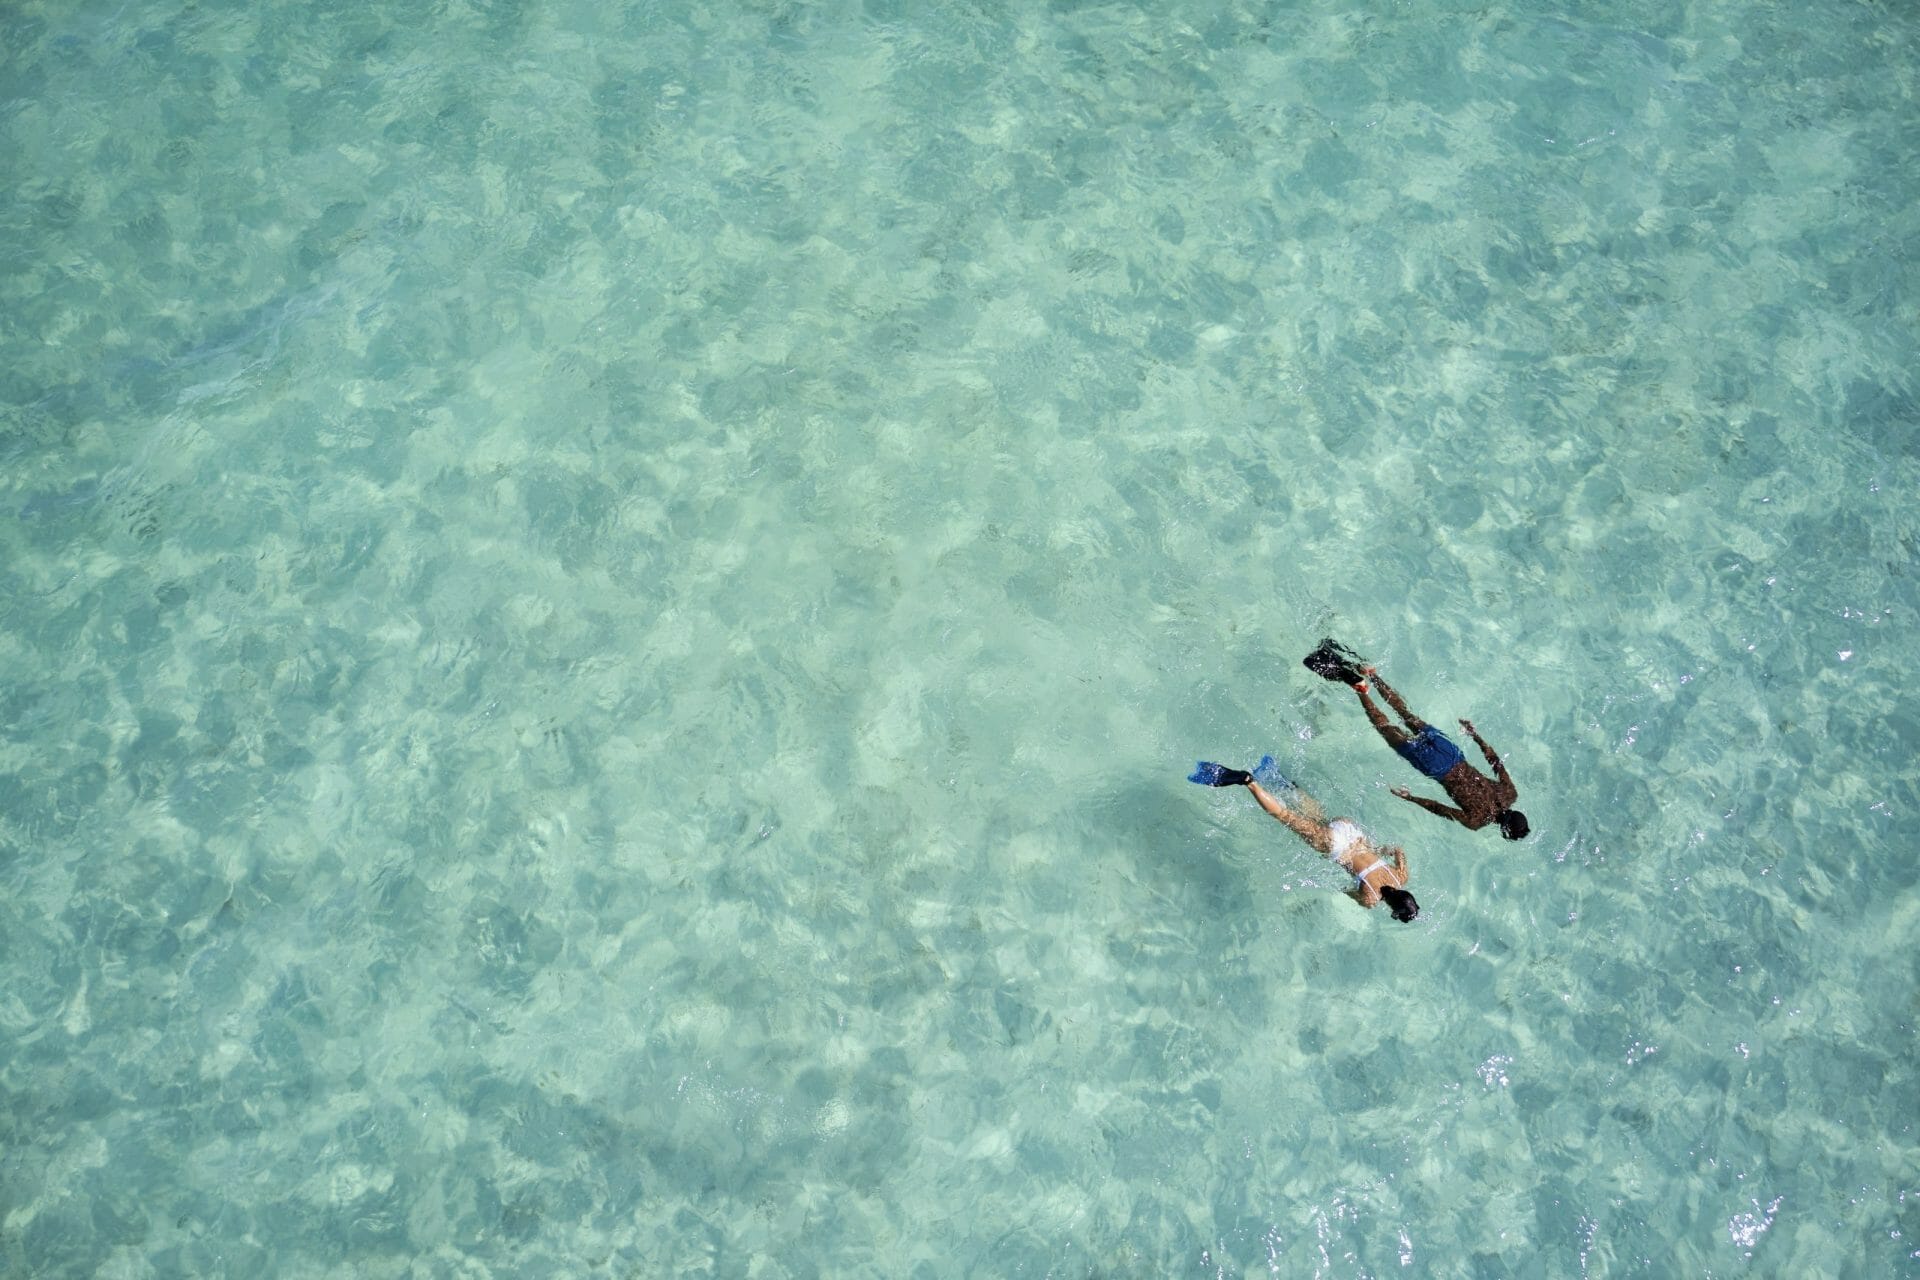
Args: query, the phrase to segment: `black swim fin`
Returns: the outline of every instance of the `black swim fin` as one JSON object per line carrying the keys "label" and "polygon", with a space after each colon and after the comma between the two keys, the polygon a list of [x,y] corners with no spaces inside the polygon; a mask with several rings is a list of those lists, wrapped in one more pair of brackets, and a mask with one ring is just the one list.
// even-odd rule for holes
{"label": "black swim fin", "polygon": [[1321,645],[1303,659],[1303,664],[1311,671],[1327,680],[1350,685],[1363,681],[1365,677],[1362,668],[1367,661],[1352,650],[1328,637],[1322,641]]}

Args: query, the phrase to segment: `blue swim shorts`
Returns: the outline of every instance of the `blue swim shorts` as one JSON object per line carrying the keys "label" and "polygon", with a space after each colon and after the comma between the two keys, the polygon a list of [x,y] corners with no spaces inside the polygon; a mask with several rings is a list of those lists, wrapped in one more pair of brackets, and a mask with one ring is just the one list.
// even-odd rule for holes
{"label": "blue swim shorts", "polygon": [[1429,724],[1407,742],[1396,746],[1395,750],[1424,775],[1438,780],[1464,760],[1464,755],[1456,744]]}

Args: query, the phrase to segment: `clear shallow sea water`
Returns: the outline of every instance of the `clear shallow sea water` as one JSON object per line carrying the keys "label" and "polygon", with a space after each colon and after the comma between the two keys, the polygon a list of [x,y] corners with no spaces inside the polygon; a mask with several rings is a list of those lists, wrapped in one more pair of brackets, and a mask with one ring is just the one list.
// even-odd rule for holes
{"label": "clear shallow sea water", "polygon": [[[35,1276],[1920,1275],[1916,606],[1920,18],[1896,4],[1471,6],[13,4],[0,11],[0,1156],[0,1272]],[[1420,782],[1298,658],[1328,632],[1366,650],[1436,724],[1469,715],[1511,764],[1536,833],[1519,846],[1442,824],[1387,794]],[[1244,762],[1269,749],[1326,804],[1408,848],[1425,915],[1411,928],[1353,908],[1319,859],[1245,801],[1182,781],[1196,756]]]}

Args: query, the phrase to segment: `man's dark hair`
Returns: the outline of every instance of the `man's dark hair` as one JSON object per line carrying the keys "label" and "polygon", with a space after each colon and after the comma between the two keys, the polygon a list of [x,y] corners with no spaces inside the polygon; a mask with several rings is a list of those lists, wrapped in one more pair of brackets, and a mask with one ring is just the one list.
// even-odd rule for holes
{"label": "man's dark hair", "polygon": [[1525,815],[1515,809],[1502,809],[1495,816],[1503,836],[1511,841],[1526,838],[1531,828]]}
{"label": "man's dark hair", "polygon": [[1385,886],[1380,889],[1381,898],[1388,906],[1394,918],[1401,922],[1412,922],[1419,914],[1419,906],[1412,893],[1394,886]]}

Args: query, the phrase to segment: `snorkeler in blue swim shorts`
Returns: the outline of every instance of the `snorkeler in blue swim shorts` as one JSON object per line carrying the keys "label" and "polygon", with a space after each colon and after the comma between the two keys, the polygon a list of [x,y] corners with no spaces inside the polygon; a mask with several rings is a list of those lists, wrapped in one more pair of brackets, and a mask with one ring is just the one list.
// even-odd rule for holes
{"label": "snorkeler in blue swim shorts", "polygon": [[[1448,736],[1413,714],[1398,693],[1351,651],[1329,639],[1304,661],[1309,668],[1329,680],[1346,683],[1355,690],[1371,723],[1390,746],[1425,776],[1439,782],[1458,809],[1394,787],[1393,794],[1475,831],[1495,822],[1510,841],[1524,838],[1530,830],[1527,818],[1514,807],[1518,792],[1500,758],[1465,718],[1459,722],[1484,754],[1494,773],[1490,778],[1468,762],[1460,748]],[[1369,678],[1406,727],[1394,724],[1369,697]]]}
{"label": "snorkeler in blue swim shorts", "polygon": [[1485,756],[1494,773],[1490,778],[1468,762],[1460,748],[1447,736],[1412,713],[1398,693],[1371,667],[1362,669],[1406,727],[1393,724],[1370,698],[1366,679],[1352,684],[1371,723],[1394,750],[1424,775],[1438,782],[1458,809],[1412,794],[1404,788],[1394,788],[1393,794],[1475,831],[1496,822],[1504,837],[1511,840],[1523,839],[1530,830],[1527,818],[1514,807],[1518,791],[1499,757],[1466,718],[1459,722]]}

